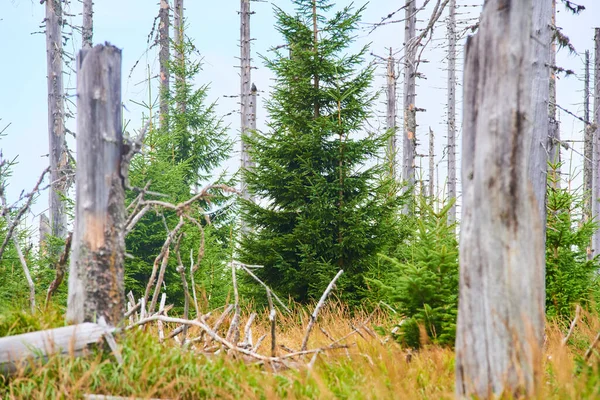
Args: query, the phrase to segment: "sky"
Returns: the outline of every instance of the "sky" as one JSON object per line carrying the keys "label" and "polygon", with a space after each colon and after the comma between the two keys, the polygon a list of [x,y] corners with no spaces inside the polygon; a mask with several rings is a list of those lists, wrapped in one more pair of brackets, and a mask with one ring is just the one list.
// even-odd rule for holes
{"label": "sky", "polygon": [[[4,76],[0,89],[0,131],[9,124],[4,137],[0,138],[0,147],[6,159],[18,156],[8,188],[9,203],[17,199],[22,190],[29,192],[48,163],[47,98],[45,38],[43,32],[44,6],[37,0],[2,0],[4,5],[0,20],[0,34],[4,56],[0,66],[0,76]],[[157,94],[158,48],[149,48],[148,37],[159,8],[157,0],[96,0],[94,6],[94,44],[108,42],[122,49],[123,102],[126,108],[124,115],[131,128],[138,128],[143,110],[134,102],[149,101],[149,93]],[[203,56],[203,69],[195,84],[210,84],[209,100],[217,102],[217,111],[228,125],[231,138],[238,141],[240,121],[238,100],[234,97],[239,91],[239,25],[239,0],[208,2],[185,0],[187,33]],[[444,38],[446,31],[445,12],[436,26],[434,37],[423,52],[424,61],[419,68],[425,77],[417,82],[417,107],[427,110],[418,114],[417,138],[421,143],[416,153],[423,154],[427,151],[429,127],[436,135],[435,157],[438,168],[437,185],[443,189],[445,176],[446,88],[446,50]],[[558,51],[557,65],[575,72],[574,76],[559,78],[557,96],[559,105],[579,115],[583,115],[583,51],[593,48],[593,26],[600,26],[600,0],[578,0],[587,9],[579,16],[572,16],[560,3],[557,7],[557,24],[570,39],[578,54],[571,54],[565,49]],[[274,27],[273,6],[292,12],[293,7],[290,0],[253,1],[251,27],[253,64],[252,79],[258,88],[261,100],[268,98],[272,75],[264,66],[260,56],[269,56],[269,48],[282,44],[282,39]],[[401,0],[371,0],[367,5],[355,43],[349,47],[350,52],[368,44],[375,55],[387,57],[390,47],[400,57],[402,48],[404,27],[402,23],[383,25],[370,34],[371,24],[401,7]],[[462,28],[473,24],[481,9],[481,0],[457,0],[459,20]],[[567,139],[581,139],[583,124],[560,110],[561,136]],[[370,129],[384,129],[384,93],[374,108],[374,116],[369,121]],[[69,102],[75,102],[75,73],[65,67],[65,86]],[[73,25],[81,25],[81,4],[76,0],[70,1],[68,22]],[[81,44],[80,33],[67,28],[71,35],[65,48],[68,53],[75,54]],[[47,209],[48,197],[45,192],[36,202],[29,217],[29,221]],[[239,143],[235,143],[235,152],[223,168],[232,174],[239,166]],[[379,64],[373,91],[381,90],[385,82],[385,64]],[[420,14],[417,29],[425,26],[435,1]],[[581,169],[581,157],[575,153],[570,164],[564,166],[564,171]],[[261,105],[257,114],[258,129],[265,129],[266,113]],[[402,75],[397,86],[399,110],[401,106]],[[458,67],[462,64],[463,37],[459,44]],[[334,10],[351,3],[347,0],[340,0]],[[457,122],[461,121],[462,108],[459,102],[457,109]],[[417,161],[423,165],[422,173],[426,175],[427,159]],[[72,130],[76,124],[73,118],[66,123]],[[402,112],[398,112],[398,125],[402,127]],[[391,20],[403,18],[403,11],[396,14]],[[574,149],[581,152],[583,145],[576,142]],[[69,137],[69,147],[75,149],[74,140]],[[153,78],[150,85],[146,82],[149,75]],[[462,70],[456,73],[461,82]],[[355,0],[356,7],[365,3]],[[367,62],[378,59],[370,56]],[[417,0],[420,7],[425,0]],[[569,152],[563,155],[571,159]]]}

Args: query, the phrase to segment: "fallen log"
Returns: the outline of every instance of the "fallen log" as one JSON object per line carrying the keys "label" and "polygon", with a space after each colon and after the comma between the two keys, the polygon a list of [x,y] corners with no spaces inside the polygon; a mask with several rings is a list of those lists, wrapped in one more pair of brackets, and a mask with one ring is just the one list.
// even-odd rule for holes
{"label": "fallen log", "polygon": [[50,355],[63,354],[80,355],[89,345],[98,343],[102,336],[113,333],[116,329],[94,323],[84,323],[75,325],[0,338],[0,375],[9,375],[15,372],[26,359],[47,359]]}

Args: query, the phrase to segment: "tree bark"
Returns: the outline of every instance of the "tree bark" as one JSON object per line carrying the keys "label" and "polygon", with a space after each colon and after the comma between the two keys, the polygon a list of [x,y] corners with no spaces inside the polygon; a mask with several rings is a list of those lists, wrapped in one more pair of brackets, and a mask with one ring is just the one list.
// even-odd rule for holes
{"label": "tree bark", "polygon": [[[251,48],[250,25],[250,18],[251,14],[250,7],[250,0],[241,0],[240,19],[240,60],[241,64],[240,85],[240,103],[241,125],[241,168],[246,169],[252,166],[248,149],[248,145],[243,138],[249,134],[252,128],[253,121],[255,122],[255,117],[253,114],[253,99],[256,100],[256,90],[252,91],[255,87],[251,81]],[[241,194],[244,199],[251,198],[246,185],[242,177],[241,188]]]}
{"label": "tree bark", "polygon": [[465,53],[462,170],[462,190],[463,198],[460,245],[460,278],[456,349],[456,387],[458,398],[489,398],[501,394],[534,396],[542,373],[541,353],[543,341],[545,292],[544,273],[544,218],[539,212],[544,205],[545,185],[540,187],[540,179],[545,177],[545,163],[541,164],[538,152],[548,135],[549,47],[550,3],[533,0],[510,2],[502,0],[487,0],[484,6],[478,33],[467,41]]}
{"label": "tree bark", "polygon": [[[592,130],[593,152],[593,162],[592,171],[593,175],[592,188],[592,216],[597,223],[600,219],[600,28],[595,28],[595,34],[594,38],[595,48],[594,77],[594,85],[593,94],[594,98],[593,111],[594,124],[590,129]],[[593,256],[600,254],[600,230],[596,230],[592,238],[592,252]]]}
{"label": "tree bark", "polygon": [[387,62],[387,85],[386,89],[387,99],[386,128],[389,132],[390,136],[388,140],[387,154],[388,162],[388,167],[390,175],[394,180],[396,177],[396,165],[397,143],[397,139],[396,132],[397,128],[396,121],[396,85],[395,58],[391,55],[392,51],[390,48],[390,55]]}
{"label": "tree bark", "polygon": [[121,51],[112,45],[98,45],[91,49],[80,50],[77,62],[77,162],[75,220],[72,254],[70,268],[67,319],[76,323],[87,321],[93,322],[102,315],[109,325],[116,326],[124,316],[124,272],[123,268],[125,211],[124,202],[124,184],[121,166],[123,153],[121,86]]}
{"label": "tree bark", "polygon": [[[457,40],[456,29],[456,0],[450,0],[449,7],[448,38],[449,42],[448,59],[448,102],[448,130],[447,134],[448,146],[448,201],[452,201],[456,199],[457,194],[456,185],[457,187],[456,168],[456,44]],[[454,202],[448,213],[448,224],[453,224],[456,220],[456,202]]]}
{"label": "tree bark", "polygon": [[93,0],[83,0],[83,13],[82,36],[82,47],[87,49],[92,48],[93,44]]}
{"label": "tree bark", "polygon": [[160,126],[163,130],[167,128],[167,120],[169,104],[168,100],[170,87],[170,77],[168,65],[170,58],[170,37],[169,4],[168,0],[160,0],[159,21],[159,49],[160,87],[159,118],[160,122]]}
{"label": "tree bark", "polygon": [[[415,164],[416,142],[416,129],[415,84],[416,72],[415,65],[416,49],[414,43],[416,24],[416,0],[406,0],[405,11],[405,41],[404,45],[405,49],[404,72],[404,105],[404,124],[403,147],[403,171],[402,176],[404,181],[406,181],[409,190],[413,191],[415,184]],[[410,200],[405,206],[403,212],[407,215],[413,207]]]}
{"label": "tree bark", "polygon": [[435,162],[434,157],[435,157],[434,153],[435,149],[435,139],[433,131],[430,126],[429,131],[429,183],[428,181],[429,187],[429,195],[433,204],[435,200],[435,188],[434,184],[435,172]]}
{"label": "tree bark", "polygon": [[588,50],[586,50],[584,66],[585,70],[584,77],[584,147],[584,189],[586,201],[586,218],[591,218],[592,212],[591,192],[593,176],[592,168],[593,152],[593,130],[590,121],[590,106],[589,102],[590,94],[590,55]]}
{"label": "tree bark", "polygon": [[[176,75],[176,79],[181,87],[184,87],[186,78],[183,71],[185,65],[184,44],[184,11],[183,0],[174,0],[174,39],[176,50],[176,58],[182,71]],[[186,112],[186,105],[184,101],[178,101],[177,108],[182,115]]]}
{"label": "tree bark", "polygon": [[[557,99],[556,94],[556,40],[554,37],[551,42],[550,59],[550,75],[549,98],[549,105],[548,109],[549,121],[549,130],[548,134],[549,138],[549,148],[550,162],[553,166],[559,164],[561,160],[560,151],[560,128],[559,123],[556,118],[556,112],[557,108],[556,103]],[[558,168],[552,168],[550,172],[552,174],[550,182],[554,188],[560,188],[560,167]],[[556,0],[552,0],[552,27],[556,28]]]}
{"label": "tree bark", "polygon": [[68,158],[65,139],[64,112],[64,99],[62,45],[62,28],[63,21],[61,0],[47,0],[45,6],[47,67],[48,101],[48,119],[50,170],[51,189],[49,193],[49,210],[52,235],[61,238],[66,238],[67,226],[64,199],[66,195],[67,184],[66,179],[66,173],[68,166]]}

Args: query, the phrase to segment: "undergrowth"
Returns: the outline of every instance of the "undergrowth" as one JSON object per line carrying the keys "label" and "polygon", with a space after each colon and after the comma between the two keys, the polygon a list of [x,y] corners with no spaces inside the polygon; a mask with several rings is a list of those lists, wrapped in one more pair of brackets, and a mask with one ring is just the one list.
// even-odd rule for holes
{"label": "undergrowth", "polygon": [[[403,348],[396,342],[374,332],[377,326],[385,331],[396,324],[392,317],[380,313],[375,315],[368,326],[344,341],[349,347],[320,353],[312,368],[307,366],[311,355],[286,369],[281,369],[222,353],[211,355],[197,353],[193,348],[182,349],[173,339],[160,345],[155,325],[122,333],[117,338],[124,362],[119,366],[111,352],[93,347],[85,357],[53,356],[46,362],[28,360],[11,379],[0,377],[0,397],[7,399],[80,399],[86,394],[98,394],[144,398],[192,399],[205,398],[250,399],[454,399],[454,354],[451,349],[434,345],[426,346],[417,352]],[[585,313],[566,347],[560,344],[568,327],[550,323],[547,330],[544,384],[540,399],[591,399],[600,397],[600,383],[596,354],[592,355],[591,364],[583,360],[583,355],[600,328],[600,318]],[[319,327],[313,331],[309,348],[329,345],[333,339],[342,337],[361,325],[368,315],[350,314],[344,306],[332,305],[323,310],[319,318]],[[64,325],[61,310],[52,310],[33,316],[24,312],[11,311],[0,317],[0,334],[4,335]],[[298,309],[290,315],[278,315],[278,343],[290,348],[299,349],[309,315],[305,309]],[[267,311],[259,315],[252,332],[255,339],[269,332]],[[270,340],[268,335],[258,352],[269,353]],[[189,337],[197,336],[199,332],[191,328]],[[242,323],[242,327],[249,315],[246,311]],[[281,347],[278,354],[286,354]]]}

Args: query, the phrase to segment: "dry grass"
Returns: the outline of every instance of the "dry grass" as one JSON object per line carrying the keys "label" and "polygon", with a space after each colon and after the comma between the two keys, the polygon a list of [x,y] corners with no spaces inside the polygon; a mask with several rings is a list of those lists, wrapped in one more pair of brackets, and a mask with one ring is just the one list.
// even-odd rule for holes
{"label": "dry grass", "polygon": [[[320,353],[312,368],[308,367],[312,354],[298,360],[293,368],[275,371],[268,365],[261,365],[226,354],[205,355],[189,350],[183,350],[172,340],[164,344],[158,344],[156,326],[149,326],[146,332],[138,330],[119,337],[125,363],[120,368],[109,354],[94,351],[86,358],[53,357],[46,364],[32,363],[9,381],[0,382],[0,395],[9,399],[81,398],[86,393],[166,398],[283,399],[399,399],[452,399],[454,395],[454,355],[452,350],[431,346],[414,353],[402,348],[396,343],[373,331],[379,326],[389,329],[394,322],[381,313],[374,316],[369,324],[343,341],[350,347]],[[583,361],[583,354],[600,329],[600,319],[585,312],[568,345],[564,347],[561,342],[568,327],[549,324],[547,331],[544,384],[539,399],[587,399],[600,398],[600,384],[596,354],[591,356],[592,366]],[[343,306],[334,305],[324,308],[309,343],[309,348],[326,346],[361,326],[367,315],[359,313],[352,316]],[[307,311],[296,311],[291,315],[278,315],[278,343],[297,351],[302,341],[309,316]],[[259,315],[253,327],[253,339],[268,334],[258,351],[269,355],[270,345],[268,315],[265,311]],[[200,332],[192,328],[189,333],[192,338]],[[244,312],[243,327],[249,314]],[[278,348],[279,354],[285,354],[285,350]]]}

